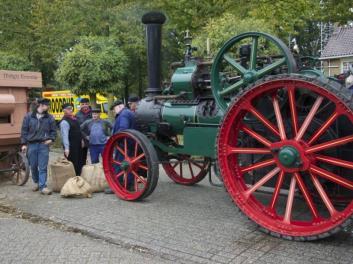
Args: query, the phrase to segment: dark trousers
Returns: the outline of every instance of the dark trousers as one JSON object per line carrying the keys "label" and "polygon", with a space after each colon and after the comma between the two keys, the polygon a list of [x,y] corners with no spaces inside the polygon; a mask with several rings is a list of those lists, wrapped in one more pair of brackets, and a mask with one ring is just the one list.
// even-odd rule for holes
{"label": "dark trousers", "polygon": [[105,146],[104,144],[100,145],[91,145],[89,146],[91,161],[92,164],[99,163],[99,156],[102,156],[103,151]]}
{"label": "dark trousers", "polygon": [[75,170],[76,176],[80,176],[81,174],[82,168],[84,164],[83,165],[82,153],[82,149],[80,145],[76,144],[72,144],[71,146],[70,144],[69,155],[67,158],[68,160],[72,162]]}
{"label": "dark trousers", "polygon": [[85,146],[85,147],[81,149],[82,155],[82,162],[83,166],[86,165],[87,161],[88,147]]}
{"label": "dark trousers", "polygon": [[47,169],[49,157],[49,145],[47,145],[43,143],[30,143],[28,146],[28,150],[27,154],[31,170],[33,182],[39,185],[39,189],[41,190],[46,187],[47,177]]}

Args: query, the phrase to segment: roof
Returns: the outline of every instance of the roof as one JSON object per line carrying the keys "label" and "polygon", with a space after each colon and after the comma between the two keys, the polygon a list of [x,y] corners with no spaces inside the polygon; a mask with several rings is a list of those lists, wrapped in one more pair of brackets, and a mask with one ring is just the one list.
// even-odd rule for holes
{"label": "roof", "polygon": [[353,56],[353,27],[349,26],[350,27],[340,27],[335,30],[330,38],[321,55],[321,59],[330,58],[338,58],[342,57]]}

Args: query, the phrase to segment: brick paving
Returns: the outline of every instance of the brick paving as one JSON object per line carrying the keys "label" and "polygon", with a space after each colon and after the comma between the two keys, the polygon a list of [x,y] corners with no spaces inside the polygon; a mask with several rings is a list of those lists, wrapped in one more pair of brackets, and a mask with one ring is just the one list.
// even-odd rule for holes
{"label": "brick paving", "polygon": [[236,208],[223,188],[211,187],[205,179],[200,185],[190,187],[178,185],[169,180],[161,168],[159,183],[154,193],[142,202],[128,202],[120,200],[113,195],[96,194],[90,199],[63,199],[57,194],[47,197],[30,192],[31,182],[21,188],[6,182],[0,184],[0,193],[3,197],[0,202],[9,204],[26,212],[46,218],[66,225],[84,230],[89,233],[106,239],[124,247],[137,246],[142,248],[151,254],[160,256],[165,260],[171,260],[175,263],[344,263],[352,263],[353,255],[353,235],[349,232],[342,232],[324,240],[302,243],[283,240],[271,237],[259,231],[254,224],[244,217]]}

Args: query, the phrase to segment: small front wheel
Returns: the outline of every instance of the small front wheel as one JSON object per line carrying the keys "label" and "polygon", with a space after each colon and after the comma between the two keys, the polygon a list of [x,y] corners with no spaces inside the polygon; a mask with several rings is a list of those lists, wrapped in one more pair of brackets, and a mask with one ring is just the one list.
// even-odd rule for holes
{"label": "small front wheel", "polygon": [[157,185],[159,172],[158,169],[158,158],[155,149],[147,137],[139,131],[133,130],[125,130],[111,137],[107,143],[103,155],[103,167],[108,184],[113,191],[120,199],[132,201],[137,200],[141,200],[151,194]]}

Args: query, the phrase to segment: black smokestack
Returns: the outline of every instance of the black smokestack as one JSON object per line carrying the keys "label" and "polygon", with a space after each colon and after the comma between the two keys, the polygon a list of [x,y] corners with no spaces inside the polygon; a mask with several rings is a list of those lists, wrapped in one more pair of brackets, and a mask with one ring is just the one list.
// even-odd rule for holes
{"label": "black smokestack", "polygon": [[148,74],[148,87],[146,90],[146,96],[152,96],[157,95],[162,93],[161,84],[161,36],[162,26],[165,22],[166,18],[164,14],[159,12],[150,12],[143,15],[142,19],[142,23],[146,24],[147,46]]}

